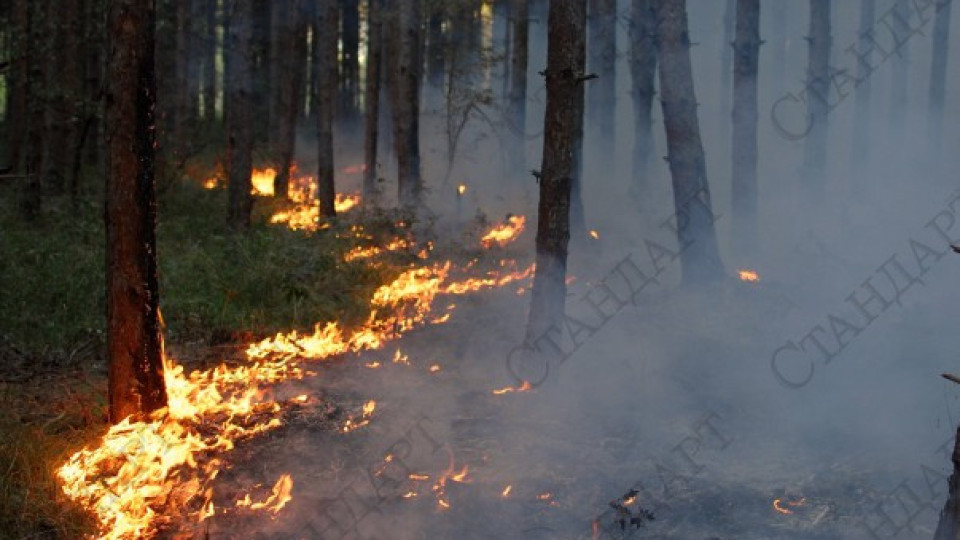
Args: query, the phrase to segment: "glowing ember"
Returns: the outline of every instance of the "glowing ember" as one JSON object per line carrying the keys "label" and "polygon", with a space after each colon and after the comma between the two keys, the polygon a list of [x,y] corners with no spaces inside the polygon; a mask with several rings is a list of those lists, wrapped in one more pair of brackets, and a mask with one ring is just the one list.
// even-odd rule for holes
{"label": "glowing ember", "polygon": [[552,493],[546,492],[538,495],[537,496],[537,500],[542,501],[550,501],[553,497]]}
{"label": "glowing ember", "polygon": [[759,282],[759,277],[757,272],[750,270],[739,270],[738,275],[739,273],[739,279],[746,282]]}
{"label": "glowing ember", "polygon": [[218,179],[215,177],[211,177],[207,179],[206,179],[203,184],[204,188],[209,190],[211,189],[215,189],[218,185]]}
{"label": "glowing ember", "polygon": [[503,247],[517,239],[524,229],[526,218],[522,216],[510,216],[506,223],[498,225],[481,238],[481,245],[485,248],[490,248],[496,245]]}
{"label": "glowing ember", "polygon": [[772,505],[776,512],[785,515],[789,515],[795,513],[787,507],[796,507],[805,505],[807,499],[803,498],[795,501],[784,501],[778,498],[774,500]]}
{"label": "glowing ember", "polygon": [[501,493],[501,497],[503,498],[507,498],[509,497],[512,490],[512,485],[507,485]]}
{"label": "glowing ember", "polygon": [[438,364],[434,364],[429,367],[429,372],[432,373],[438,373],[440,370],[441,372],[441,368]]}
{"label": "glowing ember", "polygon": [[499,389],[492,390],[492,394],[497,395],[502,395],[507,393],[520,392],[526,392],[532,390],[532,385],[527,381],[523,381],[519,387],[514,387],[510,386]]}
{"label": "glowing ember", "polygon": [[597,230],[590,230],[589,233],[590,236],[595,239],[599,240],[600,236]]}
{"label": "glowing ember", "polygon": [[459,184],[457,190],[458,195],[461,196],[465,194],[467,190],[467,186],[464,184]]}

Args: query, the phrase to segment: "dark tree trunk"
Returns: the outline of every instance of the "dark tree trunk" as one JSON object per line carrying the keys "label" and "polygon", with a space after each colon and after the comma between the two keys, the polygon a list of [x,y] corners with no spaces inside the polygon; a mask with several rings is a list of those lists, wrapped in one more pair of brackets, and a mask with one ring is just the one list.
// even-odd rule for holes
{"label": "dark tree trunk", "polygon": [[85,92],[87,97],[84,116],[86,125],[88,143],[85,145],[84,160],[85,165],[95,168],[98,176],[103,164],[102,160],[105,153],[102,124],[100,116],[103,104],[104,62],[106,47],[106,9],[104,0],[86,0],[84,10],[86,21],[84,39],[84,60]]}
{"label": "dark tree trunk", "polygon": [[420,39],[421,0],[400,0],[399,5],[399,48],[396,60],[396,86],[397,98],[395,112],[395,142],[397,146],[398,178],[398,193],[401,206],[411,208],[418,208],[421,203],[422,182],[421,173],[419,139],[419,130],[421,62]]}
{"label": "dark tree trunk", "polygon": [[23,159],[26,154],[26,136],[29,119],[29,88],[30,26],[30,4],[25,0],[13,2],[11,11],[10,28],[11,36],[10,43],[12,47],[10,52],[12,60],[8,78],[10,91],[7,109],[7,144],[6,165],[13,168],[15,172],[26,173],[26,168]]}
{"label": "dark tree trunk", "polygon": [[365,134],[364,138],[365,164],[362,192],[362,200],[365,207],[374,207],[378,206],[377,165],[379,114],[381,75],[382,43],[381,0],[368,0],[368,48],[365,79],[366,83],[364,100],[365,106]]}
{"label": "dark tree trunk", "polygon": [[737,0],[736,13],[736,38],[733,46],[734,54],[734,98],[732,116],[733,125],[732,138],[732,199],[734,244],[738,255],[749,256],[755,254],[757,247],[757,164],[758,142],[757,135],[758,113],[758,70],[760,46],[760,0]]}
{"label": "dark tree trunk", "polygon": [[227,36],[225,47],[226,123],[227,127],[228,224],[234,229],[243,229],[249,227],[252,207],[251,180],[253,136],[252,130],[253,90],[252,70],[253,66],[251,50],[252,41],[253,0],[227,0],[225,4],[227,19]]}
{"label": "dark tree trunk", "polygon": [[[288,28],[288,18],[294,9],[294,2],[290,0],[279,2],[268,0],[254,0],[254,23],[252,29],[253,107],[254,117],[269,129],[259,130],[254,134],[254,144],[259,148],[266,147],[270,152],[274,151],[277,119],[275,105],[278,98],[278,92],[286,91],[284,75],[288,72],[280,72],[276,62],[284,62],[289,58],[292,29]],[[277,156],[271,155],[271,165],[273,160]]]}
{"label": "dark tree trunk", "polygon": [[200,105],[202,55],[206,33],[204,14],[204,0],[190,0],[190,32],[188,36],[188,43],[189,55],[187,59],[188,63],[186,69],[188,102],[187,109],[186,128],[189,132],[191,148],[196,148],[201,141],[199,137],[200,117],[199,103]]}
{"label": "dark tree trunk", "polygon": [[525,170],[526,164],[525,150],[526,146],[526,113],[529,25],[529,8],[527,0],[512,0],[512,7],[511,14],[513,18],[512,25],[511,68],[508,111],[508,122],[509,128],[514,135],[513,140],[510,145],[511,152],[511,169],[518,174]]}
{"label": "dark tree trunk", "polygon": [[154,107],[156,95],[154,64],[155,11],[151,0],[115,0],[110,3],[109,24],[110,46],[108,60],[108,87],[106,100],[107,162],[106,202],[107,334],[109,365],[109,398],[110,420],[115,423],[129,416],[140,418],[166,405],[160,332],[155,229],[156,224]]}
{"label": "dark tree trunk", "polygon": [[317,98],[318,138],[318,196],[321,216],[329,218],[335,217],[334,153],[333,144],[334,101],[337,87],[337,38],[338,16],[336,3],[327,0],[319,0],[317,7],[317,63],[317,80],[318,94]]}
{"label": "dark tree trunk", "polygon": [[[871,95],[871,77],[873,70],[873,49],[863,47],[875,22],[875,0],[861,0],[860,11],[858,49],[867,51],[862,61],[858,61],[858,68],[856,76],[859,81],[856,91],[856,99],[853,141],[854,163],[858,164],[865,163],[869,156],[871,135],[871,117],[870,113]],[[855,173],[858,184],[862,185],[863,178],[867,173],[867,167],[855,167]]]}
{"label": "dark tree trunk", "polygon": [[340,62],[340,121],[351,127],[356,123],[359,86],[359,31],[360,27],[359,8],[359,0],[341,0],[341,36],[342,50]]}
{"label": "dark tree trunk", "polygon": [[614,158],[615,137],[614,118],[616,107],[615,77],[616,55],[616,23],[617,19],[616,0],[589,0],[588,34],[589,68],[591,73],[597,75],[598,79],[590,82],[587,92],[588,102],[588,116],[592,133],[593,148],[599,151],[598,155],[602,162],[611,162]]}
{"label": "dark tree trunk", "polygon": [[190,152],[188,141],[188,125],[190,114],[189,84],[190,46],[192,28],[189,9],[189,0],[176,0],[176,37],[174,99],[175,110],[174,115],[173,128],[169,138],[167,152],[174,156],[175,163],[181,164]]}
{"label": "dark tree trunk", "polygon": [[[809,127],[804,149],[804,175],[808,183],[807,187],[815,201],[819,201],[823,196],[826,168],[828,104],[825,99],[828,95],[830,81],[831,17],[830,0],[810,0],[810,26],[808,55],[809,59],[807,93],[812,99],[806,99]],[[823,100],[812,96],[824,96]]]}
{"label": "dark tree trunk", "polygon": [[444,7],[442,2],[436,1],[430,3],[430,12],[427,23],[427,80],[430,86],[435,89],[441,89],[443,85],[445,52],[444,33],[443,34]]}
{"label": "dark tree trunk", "polygon": [[937,528],[935,533],[934,540],[960,540],[960,427],[955,437],[955,443],[951,457],[952,467],[952,473],[948,481],[948,498],[941,512]]}
{"label": "dark tree trunk", "polygon": [[720,106],[721,118],[726,119],[728,112],[728,108],[731,103],[731,91],[732,87],[731,78],[733,71],[733,44],[735,37],[735,21],[737,0],[726,0],[722,25],[723,39],[720,50],[721,52],[721,95]]}
{"label": "dark tree trunk", "polygon": [[[273,157],[277,172],[273,182],[273,194],[277,197],[286,198],[290,182],[290,171],[297,142],[297,120],[300,114],[304,83],[306,77],[307,51],[307,6],[298,1],[291,4],[285,13],[286,20],[275,22],[274,28],[279,30],[283,35],[274,34],[273,45],[277,54],[272,58],[274,107],[270,114],[275,130],[272,136]],[[327,37],[321,33],[320,38]]]}
{"label": "dark tree trunk", "polygon": [[158,181],[163,182],[170,174],[174,166],[173,151],[177,142],[172,135],[176,131],[177,95],[177,12],[175,0],[156,0],[156,33],[155,64],[157,84],[157,137],[159,149],[157,156],[157,165],[156,174]]}
{"label": "dark tree trunk", "polygon": [[929,108],[928,115],[929,121],[930,145],[939,150],[941,137],[945,100],[946,77],[949,42],[950,23],[952,0],[941,0],[936,4],[937,10],[933,33],[933,45],[929,99]]}
{"label": "dark tree trunk", "polygon": [[204,0],[206,30],[203,53],[202,81],[202,88],[204,107],[204,120],[209,126],[217,123],[216,104],[217,90],[216,75],[217,40],[218,0]]}
{"label": "dark tree trunk", "polygon": [[536,241],[536,265],[527,330],[527,341],[534,341],[559,321],[563,314],[566,294],[565,282],[568,244],[570,236],[570,212],[571,190],[580,167],[578,149],[583,133],[585,50],[586,0],[552,0],[549,7],[548,24],[548,52],[546,77],[546,105]]}
{"label": "dark tree trunk", "polygon": [[51,54],[46,61],[48,73],[45,88],[52,96],[48,103],[49,111],[49,123],[46,139],[48,157],[45,172],[47,183],[61,193],[73,187],[69,185],[72,151],[76,138],[76,117],[75,102],[80,97],[77,46],[78,46],[77,29],[79,11],[78,0],[61,0],[48,14],[51,31]]}
{"label": "dark tree trunk", "polygon": [[28,13],[28,49],[25,55],[25,61],[27,66],[26,95],[27,114],[26,137],[22,170],[28,177],[21,196],[21,211],[27,220],[37,219],[41,207],[43,186],[42,181],[46,109],[44,100],[41,95],[43,79],[42,59],[47,52],[45,46],[43,18],[44,12],[42,3],[29,2],[27,7]]}
{"label": "dark tree trunk", "polygon": [[630,62],[633,87],[632,92],[635,117],[635,132],[633,166],[634,185],[638,188],[638,194],[645,190],[650,157],[653,151],[652,116],[652,106],[655,93],[655,78],[657,67],[658,50],[655,7],[652,0],[633,0],[631,13],[630,36]]}
{"label": "dark tree trunk", "polygon": [[769,81],[773,95],[780,96],[785,93],[789,81],[785,75],[786,69],[788,44],[791,36],[789,27],[790,17],[790,8],[780,0],[762,0],[771,6],[767,12],[771,14],[772,22],[771,34],[765,42],[770,46],[771,68],[770,75],[764,79]]}
{"label": "dark tree trunk", "polygon": [[719,253],[714,225],[716,218],[713,212],[698,119],[690,56],[690,43],[685,0],[662,0],[657,3],[657,9],[660,46],[660,60],[659,67],[661,95],[676,213],[674,224],[677,232],[683,278],[685,283],[698,284],[718,279],[725,274]]}

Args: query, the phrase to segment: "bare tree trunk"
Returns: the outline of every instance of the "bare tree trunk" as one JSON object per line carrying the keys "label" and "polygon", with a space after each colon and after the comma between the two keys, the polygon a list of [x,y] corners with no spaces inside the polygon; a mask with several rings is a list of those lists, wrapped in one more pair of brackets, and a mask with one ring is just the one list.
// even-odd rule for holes
{"label": "bare tree trunk", "polygon": [[527,330],[527,340],[533,342],[560,320],[563,315],[566,292],[565,282],[570,225],[570,211],[571,191],[579,169],[577,148],[583,133],[585,51],[586,0],[552,0],[549,7],[548,26],[548,52],[546,77],[546,106],[536,242],[536,265]]}
{"label": "bare tree trunk", "polygon": [[396,64],[397,101],[395,115],[395,140],[397,147],[398,173],[398,191],[401,207],[416,208],[421,206],[422,185],[419,140],[420,87],[421,71],[420,33],[421,21],[421,0],[399,0],[399,47]]}
{"label": "bare tree trunk", "polygon": [[771,69],[770,75],[764,80],[770,80],[769,84],[775,96],[781,96],[787,89],[788,80],[785,75],[787,64],[787,53],[790,40],[790,10],[788,5],[778,0],[762,0],[771,6],[767,13],[771,13],[772,23],[771,34],[765,42],[770,45]]}
{"label": "bare tree trunk", "polygon": [[[268,121],[270,160],[277,172],[274,182],[274,196],[282,199],[288,197],[289,177],[289,156],[292,156],[292,149],[287,149],[289,128],[288,123],[295,117],[293,100],[294,96],[293,77],[294,64],[296,4],[290,1],[271,2],[269,56],[269,82],[267,94],[269,101]],[[287,170],[283,167],[285,162]]]}
{"label": "bare tree trunk", "polygon": [[201,63],[205,37],[204,0],[190,0],[189,12],[190,16],[188,42],[189,55],[187,59],[188,63],[186,68],[187,88],[187,107],[186,128],[189,133],[190,147],[195,150],[201,142],[200,135],[200,112],[199,108],[201,87]]}
{"label": "bare tree trunk", "polygon": [[340,67],[340,117],[339,121],[352,130],[356,123],[358,115],[359,69],[359,30],[360,26],[359,11],[359,0],[341,0],[341,39],[342,49]]}
{"label": "bare tree trunk", "polygon": [[209,126],[217,123],[216,104],[217,91],[216,76],[217,38],[218,0],[204,0],[206,31],[204,43],[202,77],[203,83],[204,120]]}
{"label": "bare tree trunk", "polygon": [[635,117],[635,132],[633,166],[634,185],[638,188],[638,193],[642,193],[647,185],[646,179],[648,171],[650,157],[653,151],[652,116],[652,106],[655,93],[655,81],[658,53],[656,12],[652,0],[633,0],[631,12],[630,37],[630,63],[633,88],[632,92]]}
{"label": "bare tree trunk", "polygon": [[317,79],[318,95],[317,99],[318,137],[318,196],[321,216],[331,218],[336,216],[334,201],[335,197],[334,172],[333,137],[334,103],[337,85],[337,38],[338,16],[336,3],[327,0],[320,0],[317,6],[317,71]]}
{"label": "bare tree trunk", "polygon": [[517,174],[526,168],[526,113],[529,25],[529,8],[527,0],[512,0],[512,45],[511,68],[508,109],[508,127],[515,136],[510,144],[511,154],[511,167]]}
{"label": "bare tree trunk", "polygon": [[42,200],[42,180],[44,147],[45,107],[44,99],[40,96],[44,77],[40,59],[46,54],[45,45],[43,19],[45,6],[41,3],[28,2],[28,50],[25,55],[25,61],[27,66],[26,95],[27,112],[26,141],[23,158],[24,162],[22,169],[28,178],[24,185],[20,205],[23,216],[28,220],[34,220],[39,216]]}
{"label": "bare tree trunk", "polygon": [[663,111],[676,213],[675,223],[678,239],[683,279],[687,284],[699,284],[715,280],[725,275],[719,253],[714,225],[716,218],[713,212],[698,119],[690,56],[690,43],[685,0],[662,0],[657,3],[661,60],[659,66]]}
{"label": "bare tree trunk", "polygon": [[[272,145],[274,162],[277,172],[274,182],[274,196],[284,198],[288,196],[290,173],[296,146],[296,129],[302,106],[304,89],[306,78],[306,67],[308,52],[306,38],[308,24],[306,11],[313,12],[312,6],[306,6],[303,1],[298,0],[289,7],[286,21],[281,23],[286,35],[273,45],[282,51],[280,58],[274,57],[275,74],[278,68],[283,72],[273,78],[273,93],[277,100],[277,107],[271,113],[275,128]],[[304,0],[311,3],[315,0]]]}
{"label": "bare tree trunk", "polygon": [[176,42],[175,61],[174,103],[175,111],[173,115],[174,121],[167,151],[174,156],[175,163],[180,164],[190,151],[188,141],[188,122],[190,114],[189,85],[190,44],[191,22],[189,17],[188,0],[175,0],[176,22],[175,38]]}
{"label": "bare tree trunk", "polygon": [[935,149],[939,149],[940,147],[945,101],[945,93],[951,11],[952,0],[939,0],[936,5],[937,10],[933,34],[933,47],[929,99],[929,138],[931,146]]}
{"label": "bare tree trunk", "polygon": [[248,228],[250,222],[252,206],[251,181],[253,135],[252,130],[253,90],[252,69],[252,22],[254,15],[253,0],[227,0],[225,4],[227,33],[225,48],[226,118],[227,131],[228,225],[236,230]]}
{"label": "bare tree trunk", "polygon": [[955,437],[955,443],[951,458],[953,472],[948,481],[948,498],[941,512],[937,528],[933,540],[960,540],[960,427]]}
{"label": "bare tree trunk", "polygon": [[735,38],[735,13],[737,0],[726,0],[722,25],[723,39],[720,50],[721,52],[721,106],[720,104],[721,119],[726,119],[728,112],[728,108],[731,103],[731,75],[733,72],[733,42]]}
{"label": "bare tree trunk", "polygon": [[[812,98],[806,100],[810,128],[806,138],[804,149],[804,175],[808,183],[808,189],[814,200],[822,200],[825,183],[827,142],[827,116],[829,111],[826,99],[829,89],[830,81],[831,17],[831,0],[810,0],[810,32],[808,37],[809,49],[809,59],[807,93]],[[825,96],[822,100],[813,96]]]}
{"label": "bare tree trunk", "polygon": [[368,0],[368,40],[366,70],[366,83],[364,100],[365,106],[365,167],[363,181],[362,200],[365,207],[378,207],[377,164],[378,138],[382,48],[381,0]]}
{"label": "bare tree trunk", "polygon": [[760,46],[760,0],[737,0],[736,13],[736,39],[733,45],[734,55],[734,98],[732,116],[733,125],[732,138],[732,199],[734,244],[738,255],[752,256],[757,250],[757,164],[758,142],[757,135],[758,113],[758,70]]}
{"label": "bare tree trunk", "polygon": [[115,423],[129,416],[140,418],[166,405],[160,330],[155,231],[156,221],[156,204],[154,107],[156,92],[154,65],[155,10],[153,0],[115,0],[110,3],[109,34],[112,40],[108,58],[109,85],[106,111],[107,147],[106,219],[107,283],[107,335],[109,362],[109,396],[110,420]]}
{"label": "bare tree trunk", "polygon": [[84,158],[85,164],[96,169],[98,174],[103,165],[102,160],[105,153],[103,132],[100,112],[103,104],[104,62],[106,47],[106,14],[105,0],[85,0],[84,15],[86,20],[84,38],[84,85],[87,98],[84,115],[89,143],[85,145]]}
{"label": "bare tree trunk", "polygon": [[616,108],[615,76],[616,56],[616,23],[617,17],[616,0],[589,0],[588,32],[589,70],[598,76],[597,80],[591,82],[587,93],[588,99],[588,118],[590,118],[592,147],[599,151],[601,162],[613,162],[615,158],[615,139],[614,116]]}
{"label": "bare tree trunk", "polygon": [[20,173],[25,173],[25,164],[23,160],[26,154],[27,140],[26,136],[29,119],[29,96],[30,18],[30,3],[25,0],[13,2],[10,24],[11,37],[10,42],[12,46],[11,53],[12,62],[8,82],[10,90],[6,123],[7,165]]}
{"label": "bare tree trunk", "polygon": [[445,46],[443,29],[444,13],[444,2],[435,1],[430,3],[430,10],[427,25],[427,80],[430,86],[435,89],[442,89],[444,74]]}
{"label": "bare tree trunk", "polygon": [[[871,102],[871,75],[874,69],[872,63],[873,51],[872,47],[866,47],[864,57],[858,63],[857,77],[858,81],[855,94],[856,98],[854,125],[853,155],[855,164],[861,164],[866,162],[870,154],[871,124],[870,106]],[[875,0],[861,0],[860,7],[859,36],[858,49],[864,40],[868,39],[869,33],[875,22]],[[867,168],[855,166],[856,183],[862,187],[864,177],[867,173]]]}

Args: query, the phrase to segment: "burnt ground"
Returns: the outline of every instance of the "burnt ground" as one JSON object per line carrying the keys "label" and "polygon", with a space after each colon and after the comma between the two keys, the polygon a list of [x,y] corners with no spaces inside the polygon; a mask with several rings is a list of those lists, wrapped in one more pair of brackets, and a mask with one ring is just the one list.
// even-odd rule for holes
{"label": "burnt ground", "polygon": [[[779,328],[815,321],[818,312],[803,309],[804,292],[772,283],[748,285],[733,281],[701,291],[650,291],[618,313],[532,391],[495,396],[490,390],[514,384],[504,361],[510,349],[522,339],[527,299],[508,289],[460,298],[451,322],[414,331],[382,350],[316,365],[317,376],[276,387],[277,396],[308,393],[321,402],[275,433],[241,445],[216,483],[217,507],[226,507],[257,483],[261,496],[285,472],[294,478],[293,500],[274,517],[261,513],[230,512],[212,518],[205,534],[210,538],[389,538],[393,539],[474,538],[856,539],[932,537],[944,495],[948,460],[937,450],[949,441],[956,400],[950,389],[935,381],[936,363],[906,363],[894,352],[903,332],[925,336],[928,347],[912,351],[919,359],[944,356],[943,321],[923,319],[923,297],[893,316],[841,360],[817,367],[817,380],[799,391],[778,385],[770,371],[770,353],[780,342]],[[346,434],[336,428],[368,398],[378,401],[371,425]],[[432,483],[453,461],[453,470],[469,467],[465,483],[447,482],[444,499],[450,507],[441,509]],[[897,390],[929,382],[927,397],[917,400]],[[636,501],[619,513],[613,506],[636,488]],[[397,348],[409,356],[410,366],[390,363]],[[775,499],[792,514],[779,514],[772,505]],[[849,381],[857,381],[869,391],[851,391]],[[409,474],[429,475],[429,481],[411,480]],[[379,359],[378,370],[363,366]]]}

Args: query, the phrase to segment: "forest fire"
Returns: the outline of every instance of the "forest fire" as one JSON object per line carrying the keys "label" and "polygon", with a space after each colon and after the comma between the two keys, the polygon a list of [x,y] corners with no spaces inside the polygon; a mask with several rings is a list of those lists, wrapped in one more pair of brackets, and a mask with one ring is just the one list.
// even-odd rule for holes
{"label": "forest fire", "polygon": [[[213,515],[211,482],[215,479],[222,460],[217,455],[232,450],[237,442],[282,426],[280,415],[285,407],[304,406],[309,398],[302,394],[282,404],[272,400],[260,390],[258,385],[305,377],[305,371],[298,365],[301,360],[329,358],[336,355],[378,348],[421,324],[443,322],[429,317],[438,294],[462,294],[500,286],[531,276],[533,267],[517,272],[514,264],[502,264],[505,274],[489,273],[484,278],[451,279],[452,262],[409,269],[373,293],[370,314],[361,327],[347,330],[335,322],[317,325],[313,333],[301,335],[294,331],[250,344],[246,350],[251,366],[223,366],[185,374],[183,367],[164,357],[168,406],[142,422],[128,418],[110,428],[97,447],[80,450],[56,471],[65,493],[97,516],[105,538],[118,539],[151,537],[176,517],[185,522],[199,523]],[[277,513],[291,498],[292,479],[285,475],[274,487],[272,494],[258,503],[248,496],[236,503],[236,507]],[[468,482],[467,467],[455,472],[451,466],[435,486],[439,506],[450,507],[443,490],[447,481]],[[360,417],[348,419],[341,429],[344,434],[369,424],[377,405],[371,399],[363,405]],[[393,362],[407,364],[407,357],[397,350]],[[428,371],[436,373],[441,368],[435,363]],[[163,511],[183,513],[178,516],[163,515]]]}
{"label": "forest fire", "polygon": [[481,238],[481,245],[486,248],[490,248],[496,245],[502,247],[514,241],[524,231],[526,219],[523,215],[515,215],[508,218],[506,223],[501,224],[495,227]]}
{"label": "forest fire", "polygon": [[521,385],[517,387],[510,386],[498,389],[492,390],[491,393],[495,395],[501,395],[509,393],[520,392],[527,392],[531,390],[533,385],[528,381],[523,381]]}
{"label": "forest fire", "polygon": [[738,275],[740,280],[746,282],[759,282],[759,276],[756,271],[748,270],[739,270]]}

